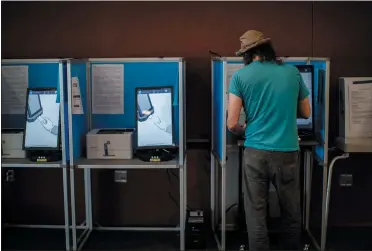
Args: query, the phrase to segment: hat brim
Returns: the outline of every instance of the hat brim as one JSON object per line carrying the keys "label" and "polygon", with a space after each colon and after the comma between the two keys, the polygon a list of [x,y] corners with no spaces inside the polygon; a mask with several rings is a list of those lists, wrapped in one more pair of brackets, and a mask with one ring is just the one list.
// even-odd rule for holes
{"label": "hat brim", "polygon": [[265,43],[267,43],[272,40],[270,38],[267,38],[260,40],[255,43],[252,44],[246,47],[242,48],[234,54],[238,55],[236,56],[241,56],[246,52],[251,49]]}

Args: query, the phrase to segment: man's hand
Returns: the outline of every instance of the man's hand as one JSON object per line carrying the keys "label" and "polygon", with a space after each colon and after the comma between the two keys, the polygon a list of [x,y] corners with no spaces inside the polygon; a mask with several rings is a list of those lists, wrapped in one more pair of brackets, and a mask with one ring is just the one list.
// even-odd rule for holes
{"label": "man's hand", "polygon": [[246,124],[242,126],[238,124],[235,127],[231,128],[229,128],[229,131],[238,136],[239,136],[243,137],[245,134]]}
{"label": "man's hand", "polygon": [[145,115],[151,115],[151,111],[147,110],[145,110],[141,112]]}

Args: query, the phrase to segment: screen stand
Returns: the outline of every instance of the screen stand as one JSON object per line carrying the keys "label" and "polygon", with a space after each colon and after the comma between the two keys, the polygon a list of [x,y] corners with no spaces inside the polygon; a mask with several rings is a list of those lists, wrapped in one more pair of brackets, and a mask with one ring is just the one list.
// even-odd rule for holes
{"label": "screen stand", "polygon": [[30,161],[42,163],[49,162],[54,162],[62,160],[62,156],[61,151],[57,150],[34,150],[32,151],[27,151],[27,155]]}
{"label": "screen stand", "polygon": [[140,160],[148,162],[160,162],[173,160],[175,157],[175,155],[171,150],[167,149],[137,149],[136,151],[136,155]]}

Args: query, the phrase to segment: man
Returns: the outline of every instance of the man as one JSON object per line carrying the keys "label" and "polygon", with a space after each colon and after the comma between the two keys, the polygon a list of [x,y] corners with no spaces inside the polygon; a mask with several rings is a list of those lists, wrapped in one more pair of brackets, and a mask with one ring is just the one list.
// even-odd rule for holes
{"label": "man", "polygon": [[[309,91],[306,87],[300,74],[296,67],[281,63],[277,58],[269,38],[265,38],[262,32],[249,30],[240,37],[241,48],[236,54],[243,57],[245,67],[235,72],[230,82],[227,126],[230,131],[239,135],[245,135],[245,141],[243,178],[244,200],[250,251],[263,250],[269,250],[269,242],[266,223],[266,212],[270,181],[276,187],[282,219],[282,248],[288,250],[298,250],[300,243],[301,220],[300,203],[299,168],[299,147],[297,125],[296,121],[297,117],[306,118],[310,117]],[[237,123],[243,103],[246,116],[246,125],[242,126]]]}

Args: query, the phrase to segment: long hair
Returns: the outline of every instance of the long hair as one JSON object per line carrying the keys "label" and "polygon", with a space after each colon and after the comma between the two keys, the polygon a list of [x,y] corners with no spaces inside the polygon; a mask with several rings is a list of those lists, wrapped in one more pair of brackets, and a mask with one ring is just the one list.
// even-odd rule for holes
{"label": "long hair", "polygon": [[260,45],[249,50],[243,54],[243,60],[245,65],[247,65],[253,62],[254,58],[257,56],[259,57],[261,62],[270,62],[278,64],[282,64],[282,62],[276,55],[276,53],[271,43],[269,42]]}

